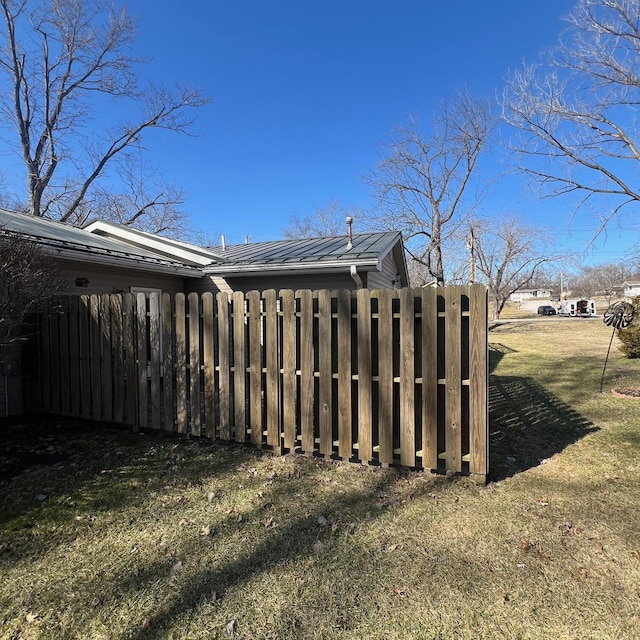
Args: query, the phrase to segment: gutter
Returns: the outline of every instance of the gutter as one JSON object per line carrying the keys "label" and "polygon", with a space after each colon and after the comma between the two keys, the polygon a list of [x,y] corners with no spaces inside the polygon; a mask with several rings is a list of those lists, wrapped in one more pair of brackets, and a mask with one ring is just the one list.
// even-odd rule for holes
{"label": "gutter", "polygon": [[358,290],[363,288],[363,283],[361,278],[357,271],[357,268],[355,264],[354,264],[350,266],[350,274],[356,284]]}
{"label": "gutter", "polygon": [[290,263],[278,263],[272,264],[258,263],[249,265],[240,263],[232,264],[214,264],[204,267],[203,272],[209,275],[227,275],[235,277],[240,277],[257,273],[289,273],[293,271],[299,273],[311,273],[319,271],[334,270],[348,270],[352,267],[380,270],[380,265],[378,259],[371,259],[352,262],[348,260],[316,262]]}
{"label": "gutter", "polygon": [[[101,265],[106,265],[124,268],[132,268],[147,271],[156,272],[184,277],[189,277],[202,278],[202,271],[198,269],[179,265],[171,265],[160,262],[151,262],[141,258],[118,256],[112,256],[98,253],[87,249],[86,253],[93,259],[89,260],[84,260],[85,263]],[[69,249],[48,247],[50,254],[76,262],[80,261],[80,257],[81,251]],[[44,244],[43,247],[47,248]]]}

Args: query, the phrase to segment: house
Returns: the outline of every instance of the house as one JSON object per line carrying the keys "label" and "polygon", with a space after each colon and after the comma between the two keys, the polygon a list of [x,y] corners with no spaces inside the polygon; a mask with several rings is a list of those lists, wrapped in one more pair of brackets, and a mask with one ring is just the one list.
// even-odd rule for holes
{"label": "house", "polygon": [[202,278],[187,280],[185,291],[235,291],[297,289],[355,289],[360,288],[377,289],[400,288],[410,285],[401,234],[397,232],[361,233],[350,236],[283,240],[264,242],[224,245],[205,249],[194,245],[161,237],[105,221],[100,220],[89,223],[83,230],[110,240],[148,251],[173,261],[183,261],[191,267],[197,263]]}
{"label": "house", "polygon": [[74,294],[97,294],[151,289],[177,293],[189,288],[188,281],[202,279],[201,266],[195,260],[177,259],[144,247],[128,244],[92,233],[87,230],[48,220],[10,212],[0,209],[0,228],[7,232],[19,235],[36,242],[44,251],[53,256],[67,285],[61,293]]}
{"label": "house", "polygon": [[207,265],[203,271],[221,285],[224,280],[229,290],[246,292],[255,289],[262,290],[266,288],[283,289],[354,289],[358,288],[379,289],[400,288],[410,286],[401,235],[395,232],[353,234],[350,241],[345,237],[333,237],[285,240],[215,247],[214,252],[224,260]]}
{"label": "house", "polygon": [[53,221],[0,210],[0,228],[32,239],[53,255],[68,283],[65,293],[94,294],[135,291],[159,291],[172,293],[198,291],[241,291],[273,289],[354,289],[362,287],[372,289],[407,287],[409,282],[401,234],[394,232],[353,234],[349,243],[346,237],[334,237],[264,242],[206,248],[144,232],[106,221],[95,220],[80,228]]}
{"label": "house", "polygon": [[521,302],[526,300],[537,299],[550,299],[552,293],[551,289],[537,288],[539,289],[521,289],[515,292],[510,296],[510,300],[514,302]]}
{"label": "house", "polygon": [[622,295],[624,299],[630,302],[634,298],[640,296],[640,280],[631,280],[625,281],[622,285]]}
{"label": "house", "polygon": [[[278,241],[205,248],[143,232],[102,220],[93,221],[81,228],[0,209],[0,229],[32,240],[54,257],[64,281],[63,294],[93,294],[139,292],[175,293],[264,290],[269,289],[355,289],[363,287],[373,289],[407,287],[409,282],[401,234],[392,232],[355,234],[351,236]],[[14,349],[10,355],[6,349],[0,355],[0,417],[22,412],[20,366],[20,353]]]}

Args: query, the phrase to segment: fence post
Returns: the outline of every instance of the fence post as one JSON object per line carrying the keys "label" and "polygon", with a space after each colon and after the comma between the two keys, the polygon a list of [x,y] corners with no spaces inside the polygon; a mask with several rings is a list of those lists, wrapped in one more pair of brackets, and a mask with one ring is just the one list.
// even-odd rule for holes
{"label": "fence post", "polygon": [[488,471],[488,326],[488,298],[487,289],[482,285],[475,284],[470,287],[470,345],[469,349],[470,357],[469,372],[470,377],[469,400],[470,426],[469,425],[470,453],[469,473],[475,481],[482,484],[486,483]]}

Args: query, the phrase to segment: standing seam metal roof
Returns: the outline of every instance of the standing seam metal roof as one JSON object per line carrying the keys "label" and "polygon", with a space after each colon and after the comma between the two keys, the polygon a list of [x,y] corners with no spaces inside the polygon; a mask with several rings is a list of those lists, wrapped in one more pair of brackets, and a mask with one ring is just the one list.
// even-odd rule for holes
{"label": "standing seam metal roof", "polygon": [[208,266],[207,271],[215,270],[216,266],[224,267],[263,264],[299,264],[343,261],[349,263],[354,261],[379,260],[389,252],[400,238],[400,234],[396,232],[381,232],[378,233],[354,234],[352,240],[353,248],[347,249],[347,236],[321,238],[285,240],[233,245],[227,245],[224,250],[220,247],[212,247],[211,251],[224,258],[225,264]]}
{"label": "standing seam metal roof", "polygon": [[42,245],[59,250],[65,249],[82,254],[89,254],[99,260],[101,256],[106,256],[153,265],[198,272],[181,262],[167,258],[161,257],[153,252],[112,240],[63,223],[12,212],[0,209],[0,229],[25,236]]}

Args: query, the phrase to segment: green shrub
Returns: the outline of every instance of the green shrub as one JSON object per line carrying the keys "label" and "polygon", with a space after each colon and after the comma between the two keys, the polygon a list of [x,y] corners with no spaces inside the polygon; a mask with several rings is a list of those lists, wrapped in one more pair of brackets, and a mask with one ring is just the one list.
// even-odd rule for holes
{"label": "green shrub", "polygon": [[627,358],[640,358],[640,298],[636,297],[632,301],[635,311],[633,320],[630,325],[623,329],[618,330],[618,336],[621,342],[620,349]]}

